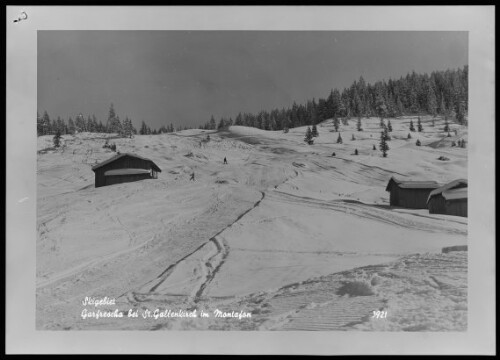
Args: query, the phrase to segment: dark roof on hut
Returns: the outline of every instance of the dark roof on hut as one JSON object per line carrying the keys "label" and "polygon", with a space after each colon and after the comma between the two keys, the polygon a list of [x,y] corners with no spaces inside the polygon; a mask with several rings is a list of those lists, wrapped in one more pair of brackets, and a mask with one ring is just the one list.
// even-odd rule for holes
{"label": "dark roof on hut", "polygon": [[120,153],[100,163],[93,166],[92,169],[94,171],[97,169],[118,159],[125,156],[128,156],[141,159],[150,162],[154,170],[161,172],[161,170],[152,160],[134,154],[128,153]]}
{"label": "dark roof on hut", "polygon": [[444,192],[446,192],[450,190],[462,188],[467,188],[469,182],[465,179],[457,179],[438,188],[432,191],[429,195],[427,202],[431,199],[431,197],[438,195],[443,193],[443,197],[444,196]]}
{"label": "dark roof on hut", "polygon": [[148,173],[151,171],[146,169],[129,168],[125,168],[123,169],[117,169],[105,171],[104,175],[106,176],[121,175],[142,174]]}
{"label": "dark roof on hut", "polygon": [[441,185],[434,181],[405,181],[394,178],[396,177],[391,177],[386,188],[386,191],[390,191],[391,183],[395,183],[398,187],[403,188],[424,189],[435,189],[439,187]]}

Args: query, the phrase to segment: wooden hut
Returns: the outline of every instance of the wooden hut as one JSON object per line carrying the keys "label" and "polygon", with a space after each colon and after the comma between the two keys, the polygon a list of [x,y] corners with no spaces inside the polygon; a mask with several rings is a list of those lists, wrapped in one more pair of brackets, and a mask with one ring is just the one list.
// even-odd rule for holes
{"label": "wooden hut", "polygon": [[385,190],[390,192],[390,206],[397,206],[414,209],[427,209],[427,200],[431,192],[440,186],[436,181],[404,181],[391,177]]}
{"label": "wooden hut", "polygon": [[95,187],[98,187],[127,182],[131,182],[146,179],[157,179],[157,173],[162,171],[152,160],[128,153],[116,154],[111,158],[92,167],[95,174]]}
{"label": "wooden hut", "polygon": [[430,193],[427,202],[429,213],[438,214],[443,214],[467,217],[468,196],[467,193],[468,182],[464,179],[458,179],[446,184],[441,187],[434,190]]}

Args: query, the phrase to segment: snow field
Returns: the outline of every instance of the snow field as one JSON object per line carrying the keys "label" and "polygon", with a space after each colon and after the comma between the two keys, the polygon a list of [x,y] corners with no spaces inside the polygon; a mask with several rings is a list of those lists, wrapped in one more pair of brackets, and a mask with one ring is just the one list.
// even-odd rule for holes
{"label": "snow field", "polygon": [[[422,117],[423,133],[412,132],[412,140],[407,139],[410,118],[390,119],[393,129],[388,158],[381,158],[378,146],[380,133],[379,118],[362,119],[363,132],[356,131],[356,119],[351,119],[348,126],[339,125],[344,144],[336,144],[337,135],[330,120],[318,126],[319,135],[311,147],[303,142],[306,127],[290,129],[289,133],[234,126],[221,132],[190,130],[172,134],[135,136],[131,139],[113,139],[119,152],[130,152],[152,159],[162,170],[158,179],[94,188],[91,166],[115,154],[101,147],[109,135],[86,133],[63,137],[63,149],[42,151],[38,156],[37,329],[153,329],[372,330],[411,331],[465,329],[466,317],[466,254],[439,254],[442,247],[467,244],[467,218],[428,214],[426,210],[391,209],[385,187],[390,176],[446,182],[458,178],[467,178],[467,149],[450,147],[452,139],[467,139],[467,128],[451,123],[450,139],[442,132],[443,121]],[[178,320],[161,325],[144,321],[132,323],[107,319],[95,323],[78,319],[81,297],[98,295],[116,297],[123,308],[173,305],[211,309],[217,306],[247,309],[256,315],[253,319],[234,323],[211,320]],[[373,295],[336,294],[349,281],[364,281],[373,291]],[[382,323],[370,320],[369,316],[374,308],[384,308],[397,315]],[[51,136],[38,137],[38,150],[50,148]],[[416,309],[426,304],[430,311],[418,313]],[[188,181],[193,171],[197,181]],[[418,138],[423,146],[414,146]],[[442,155],[450,161],[437,160]]]}

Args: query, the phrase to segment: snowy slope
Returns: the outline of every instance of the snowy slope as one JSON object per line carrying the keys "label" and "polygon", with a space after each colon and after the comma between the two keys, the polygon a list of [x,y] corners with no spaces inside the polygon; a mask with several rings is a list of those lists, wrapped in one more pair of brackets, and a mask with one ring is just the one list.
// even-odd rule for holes
{"label": "snowy slope", "polygon": [[[443,183],[459,178],[467,178],[467,149],[450,146],[452,140],[467,139],[467,128],[451,123],[451,137],[442,131],[443,121],[422,117],[424,132],[411,132],[412,139],[408,140],[410,118],[390,119],[394,129],[387,159],[378,151],[379,118],[362,119],[363,131],[357,132],[355,118],[348,126],[340,125],[343,144],[336,144],[337,135],[330,120],[319,125],[314,145],[304,144],[305,127],[292,129],[287,133],[235,126],[223,131],[188,130],[172,134],[136,136],[128,139],[102,134],[64,135],[61,149],[51,151],[51,136],[38,137],[37,329],[150,329],[155,328],[311,330],[434,330],[446,316],[445,329],[464,329],[466,322],[463,317],[466,291],[435,295],[431,300],[439,309],[450,300],[459,304],[447,312],[433,312],[428,319],[389,321],[383,326],[367,317],[373,307],[384,307],[395,311],[409,304],[394,297],[396,286],[379,286],[374,294],[360,300],[330,301],[347,276],[331,274],[357,274],[359,268],[392,269],[410,258],[436,265],[431,276],[421,266],[405,267],[397,274],[400,286],[415,290],[411,303],[422,304],[428,291],[449,282],[445,277],[456,273],[453,285],[466,290],[466,256],[439,254],[442,247],[467,244],[467,218],[430,214],[426,211],[390,208],[385,187],[390,177],[433,180]],[[82,299],[87,296],[116,298],[122,309],[168,306],[212,309],[217,306],[246,308],[255,313],[253,320],[225,323],[214,320],[182,320],[164,325],[148,320],[101,319],[92,321],[81,319]],[[102,147],[109,136],[119,152],[130,152],[152,159],[162,170],[157,179],[94,188],[91,166],[116,154]],[[297,284],[297,292],[304,292],[316,279],[329,284],[314,289],[316,300],[296,296],[286,305],[280,299],[291,284]],[[259,297],[269,299],[269,311],[250,304]],[[321,323],[328,311],[332,314],[346,313],[346,323],[339,315]],[[452,268],[446,267],[448,257],[457,265]],[[197,179],[193,182],[188,179],[193,170]],[[448,161],[437,160],[441,156],[448,157]],[[414,145],[419,138],[423,146]]]}

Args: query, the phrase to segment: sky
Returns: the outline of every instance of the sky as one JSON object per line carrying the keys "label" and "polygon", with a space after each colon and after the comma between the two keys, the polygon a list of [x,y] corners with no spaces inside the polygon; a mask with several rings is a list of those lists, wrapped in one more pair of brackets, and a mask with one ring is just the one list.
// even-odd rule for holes
{"label": "sky", "polygon": [[152,129],[167,125],[196,127],[208,121],[211,116],[233,118],[240,112],[256,112],[304,103],[308,100],[327,97],[331,89],[348,87],[361,76],[369,83],[381,80],[396,79],[410,72],[429,73],[433,71],[460,68],[468,64],[468,32],[374,31],[59,31],[38,31],[37,64],[37,108],[41,115],[46,110],[50,117],[75,118],[80,112],[86,117],[93,114],[105,124],[111,103],[120,119],[131,118],[137,129],[144,120]]}

